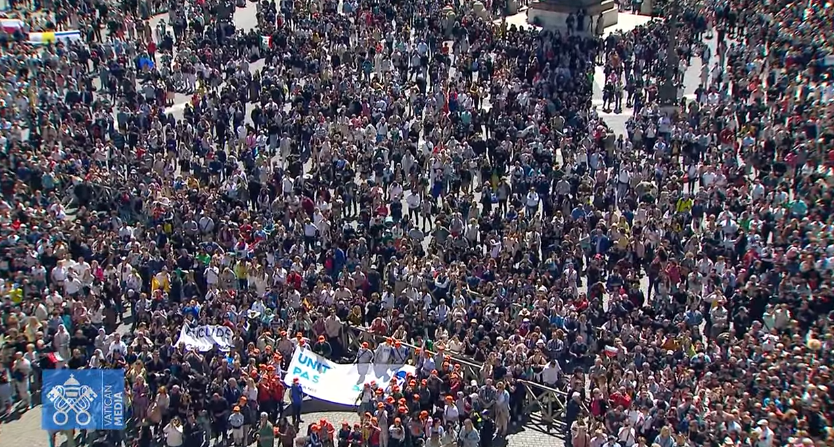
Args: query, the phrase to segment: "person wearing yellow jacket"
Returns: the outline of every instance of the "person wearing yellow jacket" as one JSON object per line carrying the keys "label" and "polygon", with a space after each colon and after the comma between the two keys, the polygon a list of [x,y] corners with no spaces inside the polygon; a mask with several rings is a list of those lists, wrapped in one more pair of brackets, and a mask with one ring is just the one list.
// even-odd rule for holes
{"label": "person wearing yellow jacket", "polygon": [[161,289],[163,292],[168,293],[170,292],[170,285],[171,279],[170,274],[167,269],[167,267],[163,267],[161,271],[152,277],[151,286],[152,292],[154,292]]}
{"label": "person wearing yellow jacket", "polygon": [[693,199],[687,194],[683,194],[685,195],[677,200],[676,205],[676,212],[680,214],[687,213],[691,212],[693,205]]}
{"label": "person wearing yellow jacket", "polygon": [[233,268],[236,277],[238,282],[238,286],[239,290],[248,290],[248,273],[249,267],[246,261],[242,259],[238,259]]}

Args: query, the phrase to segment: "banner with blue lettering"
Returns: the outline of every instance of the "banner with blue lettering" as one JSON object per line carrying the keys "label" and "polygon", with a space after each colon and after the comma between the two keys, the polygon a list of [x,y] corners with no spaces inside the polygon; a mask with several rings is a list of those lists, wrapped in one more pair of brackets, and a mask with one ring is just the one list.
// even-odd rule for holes
{"label": "banner with blue lettering", "polygon": [[82,429],[105,430],[122,430],[125,426],[125,383],[124,370],[104,370],[100,369],[80,370],[62,370],[43,370],[43,384],[42,429],[49,430]]}
{"label": "banner with blue lettering", "polygon": [[415,373],[415,368],[409,365],[395,364],[355,364],[345,365],[334,363],[305,348],[296,348],[284,380],[289,387],[297,377],[306,395],[336,404],[349,405],[354,405],[359,394],[365,384],[374,381],[381,386],[386,386],[392,378],[396,377],[401,385],[406,373]]}
{"label": "banner with blue lettering", "polygon": [[215,346],[224,351],[228,351],[232,346],[233,333],[230,327],[222,325],[211,325],[191,326],[185,322],[182,328],[176,344],[183,345],[188,349],[196,349],[202,352],[209,351]]}

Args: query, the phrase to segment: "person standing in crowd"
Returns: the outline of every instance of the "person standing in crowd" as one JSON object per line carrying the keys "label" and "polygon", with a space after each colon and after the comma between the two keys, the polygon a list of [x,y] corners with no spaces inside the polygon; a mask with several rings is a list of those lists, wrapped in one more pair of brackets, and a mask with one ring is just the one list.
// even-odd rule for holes
{"label": "person standing in crowd", "polygon": [[165,427],[163,431],[165,436],[167,447],[181,447],[184,443],[184,428],[179,417],[174,417]]}
{"label": "person standing in crowd", "polygon": [[260,413],[260,418],[257,429],[257,441],[258,447],[273,447],[274,445],[276,433],[278,428],[273,426],[273,425],[269,420],[269,414],[265,412]]}
{"label": "person standing in crowd", "polygon": [[290,393],[290,402],[292,421],[297,430],[301,422],[302,405],[304,398],[304,391],[298,379],[295,377],[289,391]]}
{"label": "person standing in crowd", "polygon": [[245,430],[245,417],[240,406],[234,406],[228,419],[228,423],[232,433],[231,439],[234,446],[240,447],[246,445],[245,442],[246,435]]}
{"label": "person standing in crowd", "polygon": [[279,421],[278,428],[278,436],[282,447],[293,447],[296,437],[298,431],[293,424],[289,423],[288,419],[284,416],[282,416]]}
{"label": "person standing in crowd", "polygon": [[477,428],[474,427],[472,420],[467,418],[464,422],[462,427],[459,433],[458,438],[459,445],[463,447],[480,447],[481,438],[480,434]]}
{"label": "person standing in crowd", "polygon": [[481,412],[481,424],[479,432],[480,440],[480,447],[491,447],[497,430],[500,437],[506,436],[506,432],[500,432],[501,428],[497,426],[496,421],[493,420],[489,410],[485,410]]}

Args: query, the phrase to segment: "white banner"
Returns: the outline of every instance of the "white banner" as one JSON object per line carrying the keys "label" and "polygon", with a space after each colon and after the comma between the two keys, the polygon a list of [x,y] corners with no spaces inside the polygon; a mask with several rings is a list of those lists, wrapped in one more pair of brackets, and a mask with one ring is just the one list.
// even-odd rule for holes
{"label": "white banner", "polygon": [[330,402],[345,405],[354,405],[365,384],[374,381],[381,387],[387,387],[391,378],[396,377],[401,385],[407,373],[415,374],[415,368],[409,365],[365,364],[353,364],[345,365],[334,363],[305,348],[297,348],[284,379],[288,386],[292,385],[293,379],[297,378],[305,393],[309,396]]}
{"label": "white banner", "polygon": [[233,330],[227,326],[217,325],[190,326],[186,323],[182,327],[179,338],[175,344],[184,344],[187,349],[196,349],[202,352],[211,350],[215,345],[224,351],[228,350],[232,346]]}
{"label": "white banner", "polygon": [[13,34],[16,30],[24,28],[25,24],[22,20],[16,19],[8,19],[4,18],[0,20],[0,25],[7,34]]}
{"label": "white banner", "polygon": [[71,31],[49,32],[35,32],[29,33],[29,38],[28,43],[35,45],[46,44],[53,44],[58,42],[62,42],[66,45],[70,43],[70,42],[81,41],[82,37],[80,31],[76,30]]}

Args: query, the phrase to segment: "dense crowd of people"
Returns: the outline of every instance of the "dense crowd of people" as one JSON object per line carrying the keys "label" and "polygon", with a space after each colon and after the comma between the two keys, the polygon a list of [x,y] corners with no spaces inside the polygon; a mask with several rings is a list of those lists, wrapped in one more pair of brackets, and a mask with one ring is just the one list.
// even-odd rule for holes
{"label": "dense crowd of people", "polygon": [[[0,32],[0,166],[1,332],[0,413],[24,412],[38,403],[44,369],[124,368],[132,424],[126,432],[87,433],[83,442],[201,447],[212,441],[243,446],[487,447],[527,420],[525,381],[566,391],[563,439],[571,447],[723,447],[830,446],[834,442],[832,388],[834,243],[831,232],[834,95],[834,27],[825,2],[691,2],[664,6],[662,20],[600,38],[590,31],[593,18],[577,14],[561,29],[518,28],[476,9],[471,2],[263,1],[252,5],[206,1],[109,3],[39,1],[8,14],[26,26]],[[282,378],[295,349],[309,349],[336,362],[413,364],[416,373],[388,384],[367,383],[357,397],[359,424],[301,421],[306,396],[302,385]],[[229,351],[189,349],[177,340],[183,325],[223,325],[234,333]],[[81,38],[40,45],[28,41],[30,31],[83,30]],[[257,27],[245,30],[235,25],[235,9],[256,9]],[[461,370],[463,360],[483,365],[474,381]],[[357,347],[349,344],[351,328],[364,328]],[[697,66],[695,95],[683,94]],[[601,111],[594,97],[595,82],[603,86]],[[620,116],[629,116],[624,129],[611,124]],[[165,20],[150,18],[166,8]]]}

